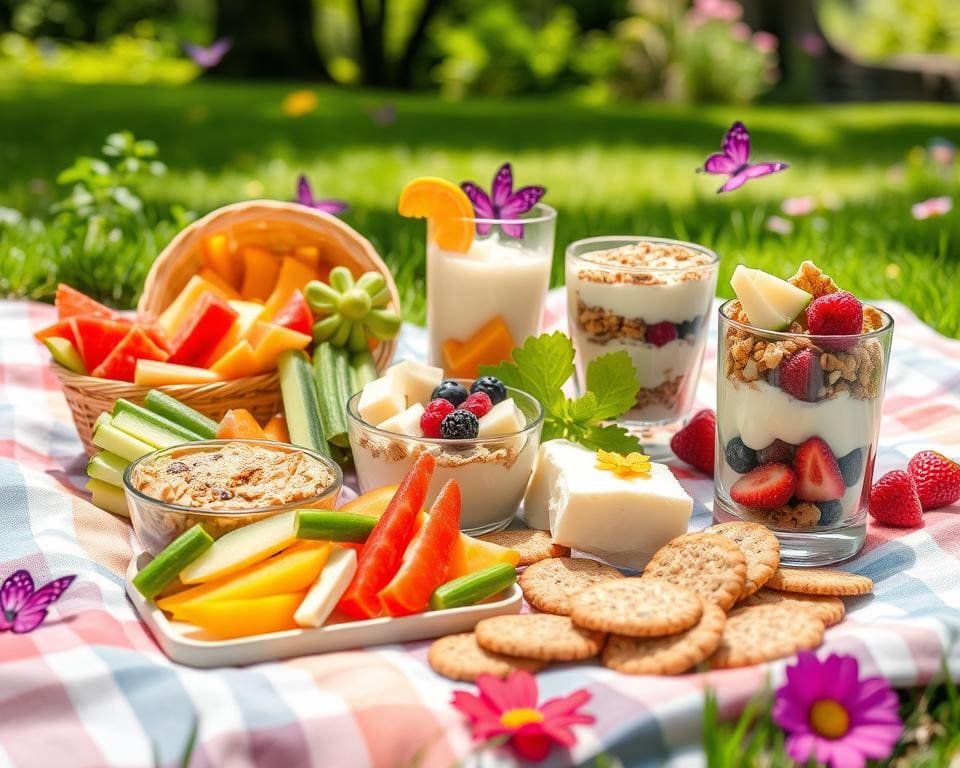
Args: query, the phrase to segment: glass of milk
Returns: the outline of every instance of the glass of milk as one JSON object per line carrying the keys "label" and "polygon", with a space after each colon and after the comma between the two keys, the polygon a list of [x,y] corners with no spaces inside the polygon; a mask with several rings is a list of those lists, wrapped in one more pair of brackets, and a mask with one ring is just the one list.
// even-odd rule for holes
{"label": "glass of milk", "polygon": [[[478,375],[476,365],[500,363],[514,347],[522,345],[525,339],[540,332],[546,294],[549,287],[555,239],[556,210],[541,203],[517,219],[470,219],[477,232],[469,251],[465,253],[447,251],[436,244],[428,227],[427,258],[427,321],[430,364],[443,368],[449,376],[473,378]],[[504,232],[504,224],[516,234],[515,225],[523,226],[518,238]]]}

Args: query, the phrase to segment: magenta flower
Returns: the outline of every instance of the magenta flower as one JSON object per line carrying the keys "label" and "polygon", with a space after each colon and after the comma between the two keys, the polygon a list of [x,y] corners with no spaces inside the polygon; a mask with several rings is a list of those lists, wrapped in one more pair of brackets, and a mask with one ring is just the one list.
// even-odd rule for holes
{"label": "magenta flower", "polygon": [[577,711],[592,697],[588,691],[580,689],[565,697],[554,698],[538,706],[538,688],[536,680],[529,672],[517,670],[504,680],[488,674],[478,676],[476,682],[479,696],[463,691],[455,691],[451,704],[465,715],[471,723],[473,740],[484,741],[506,736],[507,742],[522,759],[539,762],[548,756],[554,743],[568,749],[577,742],[571,726],[577,724],[593,724],[595,720],[594,716]]}
{"label": "magenta flower", "polygon": [[911,206],[911,216],[918,221],[945,215],[951,211],[953,206],[952,198],[945,196],[926,199]]}
{"label": "magenta flower", "polygon": [[774,721],[788,734],[785,746],[790,757],[802,766],[812,759],[831,768],[864,768],[867,759],[884,759],[890,756],[904,729],[898,713],[898,698],[885,679],[877,676],[859,680],[859,667],[856,657],[831,654],[822,662],[812,653],[800,653],[795,664],[786,669],[786,682],[777,691],[772,713]]}
{"label": "magenta flower", "polygon": [[767,54],[775,52],[777,50],[779,42],[777,37],[771,33],[762,30],[753,33],[752,40],[754,47],[761,53]]}
{"label": "magenta flower", "polygon": [[798,36],[797,41],[800,48],[811,57],[817,58],[824,55],[827,49],[826,42],[820,35],[813,33],[804,33]]}
{"label": "magenta flower", "polygon": [[303,205],[334,215],[338,215],[346,211],[348,207],[346,202],[336,199],[318,199],[314,198],[311,186],[306,176],[302,174],[298,177],[297,188],[297,196],[294,202],[298,202]]}

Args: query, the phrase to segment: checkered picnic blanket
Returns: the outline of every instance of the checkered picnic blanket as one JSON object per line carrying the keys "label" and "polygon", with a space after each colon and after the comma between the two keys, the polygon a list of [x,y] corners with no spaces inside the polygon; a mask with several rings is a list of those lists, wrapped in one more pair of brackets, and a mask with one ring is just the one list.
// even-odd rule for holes
{"label": "checkered picnic blanket", "polygon": [[[31,635],[0,634],[0,768],[172,765],[183,752],[196,718],[200,724],[193,766],[450,766],[471,751],[470,734],[450,702],[452,690],[465,687],[435,675],[426,664],[427,643],[421,642],[313,656],[243,668],[199,670],[173,664],[161,653],[125,596],[122,576],[136,545],[128,523],[89,505],[82,489],[86,460],[44,351],[30,335],[53,319],[51,306],[0,301],[0,578],[25,567],[40,581],[71,572],[79,575],[42,627]],[[870,526],[865,551],[847,567],[875,579],[875,595],[848,602],[848,620],[827,631],[823,652],[854,653],[869,674],[882,674],[897,686],[921,685],[937,675],[946,654],[954,676],[960,677],[960,655],[955,642],[960,626],[960,507],[928,513],[924,529],[906,531]],[[703,689],[715,688],[723,711],[733,712],[769,678],[779,683],[783,662],[750,668],[673,677],[629,677],[592,664],[559,665],[538,675],[543,698],[586,687],[593,696],[586,708],[598,718],[594,726],[576,726],[578,742],[570,753],[553,752],[554,765],[578,764],[606,751],[629,765],[698,765]],[[877,472],[902,466],[917,449],[930,448],[960,455],[960,343],[937,335],[900,304],[885,304],[897,322]],[[692,528],[708,525],[713,493],[711,480],[679,464],[674,472],[697,502]],[[702,404],[714,404],[715,348],[711,341],[698,395]],[[401,354],[421,356],[426,345],[422,329],[405,327]],[[547,327],[564,327],[563,295],[555,291],[548,300]],[[485,760],[511,764],[508,753]]]}

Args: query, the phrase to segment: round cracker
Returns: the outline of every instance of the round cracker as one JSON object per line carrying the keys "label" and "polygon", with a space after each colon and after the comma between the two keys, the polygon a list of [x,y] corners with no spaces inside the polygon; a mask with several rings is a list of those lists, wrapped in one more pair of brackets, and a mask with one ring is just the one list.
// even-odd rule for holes
{"label": "round cracker", "polygon": [[543,612],[566,616],[570,614],[570,600],[572,596],[592,585],[602,581],[625,578],[617,569],[589,558],[574,558],[564,557],[547,559],[531,565],[521,574],[518,581],[526,599],[534,608]]}
{"label": "round cracker", "polygon": [[714,525],[703,531],[724,536],[735,542],[741,550],[746,560],[746,578],[740,600],[757,592],[773,575],[779,567],[780,551],[778,538],[765,525],[743,521],[735,521]]}
{"label": "round cracker", "polygon": [[702,602],[699,596],[691,590],[662,580],[632,577],[605,581],[591,586],[571,598],[571,618],[576,625],[589,629],[635,637],[657,637],[679,633],[696,625],[702,615]]}
{"label": "round cracker", "polygon": [[824,624],[812,611],[795,609],[785,605],[759,605],[738,608],[730,612],[727,618],[721,642],[711,661],[713,668],[727,668],[747,666],[786,657],[802,651],[812,650],[821,644],[825,628]]}
{"label": "round cracker", "polygon": [[873,581],[865,576],[840,570],[815,568],[780,568],[765,586],[782,591],[816,595],[857,596],[869,593],[873,590]]}
{"label": "round cracker", "polygon": [[740,605],[747,606],[770,604],[779,604],[800,609],[811,610],[822,620],[827,628],[840,622],[845,617],[845,607],[843,602],[838,596],[818,595],[810,595],[786,592],[765,588],[741,601]]}
{"label": "round cracker", "polygon": [[701,599],[702,613],[700,620],[696,625],[679,634],[654,638],[638,638],[615,634],[609,636],[602,653],[602,661],[605,666],[627,674],[650,674],[663,675],[682,674],[711,656],[720,645],[726,618],[725,612],[714,603]]}
{"label": "round cracker", "polygon": [[477,538],[517,551],[521,555],[517,567],[527,566],[546,559],[553,558],[566,557],[570,555],[570,548],[554,543],[548,531],[532,529],[508,529],[478,536]]}
{"label": "round cracker", "polygon": [[654,554],[642,573],[644,578],[659,578],[691,589],[704,598],[728,610],[741,595],[746,579],[746,560],[740,548],[729,538],[717,534],[700,532],[684,534],[670,541]]}
{"label": "round cracker", "polygon": [[477,642],[483,649],[499,654],[543,661],[571,661],[589,658],[598,654],[603,644],[604,637],[602,633],[575,626],[569,617],[550,614],[516,614],[491,617],[480,621],[475,628]]}
{"label": "round cracker", "polygon": [[533,673],[538,672],[547,666],[546,662],[530,659],[519,658],[490,652],[478,645],[474,632],[444,636],[434,641],[429,648],[427,657],[430,665],[437,673],[454,680],[472,682],[481,674],[491,674],[503,679],[515,670],[523,670]]}

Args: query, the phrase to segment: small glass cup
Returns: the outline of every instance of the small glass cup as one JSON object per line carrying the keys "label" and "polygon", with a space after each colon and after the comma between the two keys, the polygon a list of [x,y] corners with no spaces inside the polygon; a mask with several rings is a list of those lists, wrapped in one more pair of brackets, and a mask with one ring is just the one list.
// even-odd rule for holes
{"label": "small glass cup", "polygon": [[588,362],[605,353],[623,350],[629,353],[641,385],[635,406],[621,420],[633,426],[648,428],[670,425],[686,417],[693,406],[704,352],[708,323],[716,287],[719,262],[716,252],[699,245],[665,238],[634,236],[602,236],[575,241],[566,248],[566,278],[569,329],[577,352],[578,385],[583,392]]}
{"label": "small glass cup", "polygon": [[449,252],[436,245],[428,225],[427,254],[427,296],[428,356],[430,364],[443,368],[451,377],[476,378],[478,365],[498,363],[527,338],[540,332],[546,295],[549,287],[555,238],[556,210],[540,202],[527,213],[515,219],[463,219],[477,230],[468,253]]}
{"label": "small glass cup", "polygon": [[[771,332],[736,320],[740,303],[733,299],[720,306],[717,393],[717,434],[714,518],[719,521],[739,519],[764,523],[780,540],[782,564],[796,566],[822,566],[854,557],[864,544],[868,506],[894,322],[886,312],[875,309],[878,329],[852,336],[815,336],[794,332]],[[753,505],[735,501],[752,498],[747,482],[738,489],[736,483],[753,468],[772,463],[787,465],[798,483],[791,499],[784,504]],[[783,369],[789,360],[806,353],[806,362]]]}

